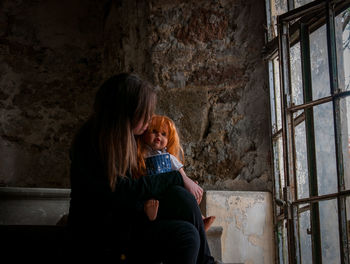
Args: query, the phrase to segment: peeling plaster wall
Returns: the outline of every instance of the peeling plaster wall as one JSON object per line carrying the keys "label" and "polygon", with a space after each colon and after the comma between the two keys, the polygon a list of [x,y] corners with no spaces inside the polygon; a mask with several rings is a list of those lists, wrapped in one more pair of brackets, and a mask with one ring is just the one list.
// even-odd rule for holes
{"label": "peeling plaster wall", "polygon": [[273,218],[271,194],[267,192],[253,192],[231,191],[207,191],[202,203],[201,208],[204,215],[208,216],[212,215],[217,216],[212,226],[221,226],[223,229],[221,240],[222,256],[222,261],[226,263],[266,264],[274,263],[274,243]]}
{"label": "peeling plaster wall", "polygon": [[95,91],[104,79],[113,74],[124,71],[133,71],[155,84],[159,95],[157,112],[171,117],[179,128],[186,158],[185,170],[190,177],[197,180],[207,189],[248,190],[271,190],[268,107],[267,70],[260,54],[264,43],[264,26],[265,22],[264,1],[242,0],[200,1],[168,0],[146,1],[78,1],[12,1],[6,0],[1,3],[0,17],[5,26],[0,31],[0,98],[1,115],[0,134],[0,155],[5,158],[0,168],[0,185],[18,186],[69,187],[68,170],[69,166],[68,149],[73,134],[90,112]]}

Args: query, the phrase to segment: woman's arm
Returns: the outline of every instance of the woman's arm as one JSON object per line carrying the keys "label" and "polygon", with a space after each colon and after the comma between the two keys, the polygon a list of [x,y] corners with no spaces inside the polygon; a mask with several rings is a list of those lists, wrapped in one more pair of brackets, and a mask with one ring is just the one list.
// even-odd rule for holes
{"label": "woman's arm", "polygon": [[113,195],[117,201],[131,205],[136,202],[134,201],[147,200],[151,198],[156,198],[164,192],[171,186],[176,185],[184,186],[184,181],[182,175],[177,171],[171,171],[171,172],[153,175],[144,176],[138,179],[132,179],[128,177],[117,177],[117,183]]}
{"label": "woman's arm", "polygon": [[169,187],[175,185],[184,186],[183,178],[180,173],[176,171],[150,176],[144,176],[139,179],[133,179],[130,177],[117,176],[116,183],[114,192],[110,187],[108,179],[103,174],[103,169],[102,165],[98,160],[96,155],[85,141],[75,143],[70,152],[71,164],[70,172],[71,180],[71,198],[88,204],[92,202],[97,203],[100,201],[108,201],[118,207],[134,208],[139,201],[143,201],[152,198],[156,198]]}

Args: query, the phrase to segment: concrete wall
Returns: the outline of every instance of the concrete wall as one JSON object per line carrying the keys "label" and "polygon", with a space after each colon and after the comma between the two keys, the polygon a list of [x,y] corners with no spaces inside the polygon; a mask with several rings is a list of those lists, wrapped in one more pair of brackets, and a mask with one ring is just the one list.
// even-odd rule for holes
{"label": "concrete wall", "polygon": [[222,261],[226,263],[264,264],[269,264],[274,263],[274,243],[273,218],[271,194],[267,192],[253,192],[231,191],[207,191],[204,199],[201,205],[203,214],[206,216],[212,215],[216,217],[213,227],[222,227],[221,246]]}
{"label": "concrete wall", "polygon": [[247,0],[203,1],[168,0],[146,1],[85,1],[80,0],[66,1],[14,1],[6,0],[1,2],[0,20],[5,26],[0,29],[0,156],[4,157],[0,167],[0,186],[69,187],[69,169],[68,148],[74,133],[90,112],[95,91],[104,79],[113,74],[123,71],[134,71],[155,84],[159,94],[158,113],[165,114],[174,119],[179,129],[185,152],[187,174],[207,189],[248,190],[271,190],[269,138],[267,71],[260,54],[264,43],[264,26],[265,22],[264,1]]}

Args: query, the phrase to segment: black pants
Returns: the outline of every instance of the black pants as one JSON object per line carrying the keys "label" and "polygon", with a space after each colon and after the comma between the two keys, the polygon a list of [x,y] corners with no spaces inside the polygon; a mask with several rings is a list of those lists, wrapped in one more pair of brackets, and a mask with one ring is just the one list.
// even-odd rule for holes
{"label": "black pants", "polygon": [[178,186],[173,186],[160,199],[158,214],[156,221],[140,221],[135,227],[132,234],[131,241],[132,248],[131,248],[128,259],[132,263],[152,263],[159,261],[165,264],[213,264],[214,260],[210,253],[205,232],[201,213],[196,200],[189,192],[182,187]]}

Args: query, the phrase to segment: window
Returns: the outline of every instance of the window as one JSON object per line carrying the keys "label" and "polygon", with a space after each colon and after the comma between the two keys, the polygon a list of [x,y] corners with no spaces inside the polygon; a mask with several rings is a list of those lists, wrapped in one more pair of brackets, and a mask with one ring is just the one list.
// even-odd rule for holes
{"label": "window", "polygon": [[269,72],[270,98],[274,182],[276,257],[277,263],[349,263],[348,228],[350,221],[350,22],[350,0],[337,1],[279,0],[266,0],[268,39],[266,56]]}

